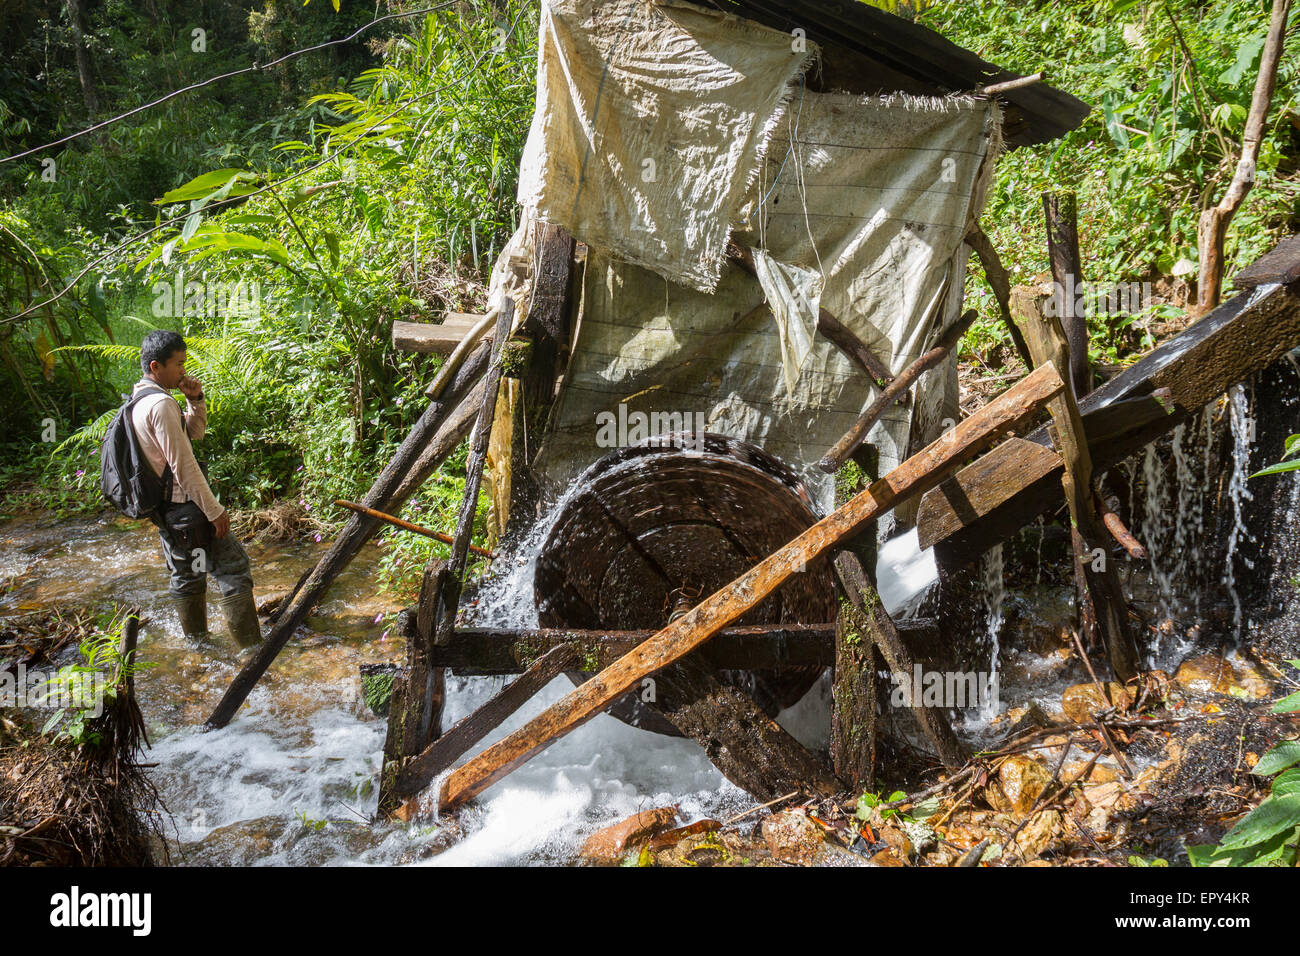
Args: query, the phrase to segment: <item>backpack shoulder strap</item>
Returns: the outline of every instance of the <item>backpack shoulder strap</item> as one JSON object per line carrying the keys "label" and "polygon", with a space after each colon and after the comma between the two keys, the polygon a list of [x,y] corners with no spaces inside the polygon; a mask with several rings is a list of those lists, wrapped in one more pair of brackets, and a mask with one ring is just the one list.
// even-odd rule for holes
{"label": "backpack shoulder strap", "polygon": [[[131,396],[124,406],[124,423],[127,427],[127,433],[138,454],[142,454],[139,449],[139,441],[135,429],[132,414],[135,405],[144,398],[151,395],[160,395],[167,399],[171,397],[169,392],[156,384],[151,384]],[[169,503],[171,499],[174,477],[170,464],[166,464],[160,478],[163,483],[163,494],[162,499],[164,504]]]}
{"label": "backpack shoulder strap", "polygon": [[150,385],[132,395],[128,400],[126,404],[127,408],[133,408],[136,403],[143,398],[150,395],[161,395],[165,397],[170,397],[169,393],[161,387],[156,385]]}

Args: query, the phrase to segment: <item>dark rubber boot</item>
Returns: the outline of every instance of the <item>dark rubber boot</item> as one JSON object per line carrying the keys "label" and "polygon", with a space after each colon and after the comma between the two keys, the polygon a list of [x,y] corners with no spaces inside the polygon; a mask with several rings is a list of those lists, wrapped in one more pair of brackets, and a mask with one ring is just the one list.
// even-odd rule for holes
{"label": "dark rubber boot", "polygon": [[192,640],[198,640],[208,636],[207,617],[206,591],[179,595],[173,594],[172,599],[177,611],[182,631],[186,637]]}
{"label": "dark rubber boot", "polygon": [[251,647],[261,642],[262,637],[252,590],[222,596],[219,600],[229,631],[241,648]]}

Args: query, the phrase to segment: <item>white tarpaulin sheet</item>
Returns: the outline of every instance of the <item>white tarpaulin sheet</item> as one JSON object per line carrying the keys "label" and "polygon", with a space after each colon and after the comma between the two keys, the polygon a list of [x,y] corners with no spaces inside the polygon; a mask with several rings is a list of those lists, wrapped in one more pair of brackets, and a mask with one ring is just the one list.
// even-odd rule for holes
{"label": "white tarpaulin sheet", "polygon": [[791,85],[814,51],[791,36],[743,19],[683,3],[630,0],[544,0],[540,21],[536,110],[522,160],[518,197],[528,216],[564,226],[572,235],[625,261],[705,292],[714,290],[724,266],[726,242],[758,170],[766,138]]}
{"label": "white tarpaulin sheet", "polygon": [[[609,449],[597,444],[598,414],[617,414],[679,414],[693,423],[702,412],[709,430],[757,443],[801,472],[826,502],[829,481],[814,465],[876,395],[865,374],[820,334],[814,334],[817,307],[826,309],[865,343],[896,373],[916,359],[958,312],[965,257],[962,239],[979,210],[999,138],[1000,116],[995,103],[971,98],[865,97],[797,91],[773,134],[767,156],[741,210],[748,223],[734,238],[758,251],[767,287],[734,266],[727,267],[713,296],[666,280],[577,229],[576,237],[592,245],[585,272],[582,314],[563,391],[538,461],[538,471],[553,494]],[[882,473],[905,457],[918,406],[935,416],[952,368],[939,368],[921,379],[917,402],[892,407],[867,438],[878,447]],[[714,206],[700,212],[683,196],[676,212],[678,232],[718,212]],[[775,308],[754,309],[775,298]]]}

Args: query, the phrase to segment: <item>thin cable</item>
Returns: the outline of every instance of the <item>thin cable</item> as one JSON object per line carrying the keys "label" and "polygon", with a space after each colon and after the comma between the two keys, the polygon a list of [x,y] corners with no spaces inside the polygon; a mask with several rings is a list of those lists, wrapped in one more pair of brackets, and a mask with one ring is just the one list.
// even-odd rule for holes
{"label": "thin cable", "polygon": [[[151,229],[129,238],[91,262],[73,278],[67,286],[50,298],[32,305],[20,312],[0,319],[0,325],[14,323],[37,310],[58,300],[75,288],[77,282],[86,275],[97,265],[117,252],[169,226],[186,219],[191,213],[187,212],[159,223]],[[330,155],[294,173],[245,195],[216,201],[203,208],[208,210],[248,199],[263,192],[277,188],[337,158],[344,152],[361,141],[360,135]],[[464,74],[436,89],[422,93],[404,102],[361,132],[368,133],[381,126],[402,110],[420,100],[462,83],[488,54],[498,52],[493,48],[476,57]],[[505,38],[510,38],[515,31],[524,8],[522,4]]]}
{"label": "thin cable", "polygon": [[304,54],[351,41],[371,27],[387,20],[415,16],[440,11],[454,5],[457,0],[448,0],[435,6],[402,13],[393,13],[375,19],[361,27],[348,36],[292,52],[265,64],[255,63],[251,66],[209,78],[200,82],[173,91],[158,99],[135,108],[89,127],[56,140],[1,159],[0,164],[16,160],[68,142],[108,126],[184,94],[226,79],[252,72],[260,72]]}

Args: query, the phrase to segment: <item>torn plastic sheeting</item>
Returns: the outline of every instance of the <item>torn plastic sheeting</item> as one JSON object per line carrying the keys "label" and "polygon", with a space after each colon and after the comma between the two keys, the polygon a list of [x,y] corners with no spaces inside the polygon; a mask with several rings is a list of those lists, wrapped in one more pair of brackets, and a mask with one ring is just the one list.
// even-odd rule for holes
{"label": "torn plastic sheeting", "polygon": [[781,348],[783,375],[788,399],[793,400],[797,380],[813,345],[824,282],[820,272],[776,261],[763,249],[753,249],[752,254],[757,279],[763,290],[777,326]]}
{"label": "torn plastic sheeting", "polygon": [[814,44],[800,51],[792,36],[743,19],[676,2],[647,3],[642,0],[547,0],[542,4],[535,111],[521,166],[518,199],[531,216],[565,227],[575,238],[693,289],[713,291],[723,271],[726,243],[761,163],[766,139],[791,86],[816,53]]}
{"label": "torn plastic sheeting", "polygon": [[[897,373],[916,359],[939,332],[959,247],[984,198],[991,145],[996,149],[1000,119],[995,104],[970,98],[864,97],[810,93],[782,122],[751,201],[762,213],[735,239],[783,264],[826,276],[820,302]],[[759,282],[739,269],[727,269],[713,296],[670,283],[648,271],[593,248],[586,271],[583,312],[564,388],[536,464],[547,489],[557,493],[581,470],[609,450],[596,445],[597,414],[610,411],[631,422],[633,413],[704,415],[709,430],[758,444],[799,471],[825,504],[831,484],[814,464],[845,431],[875,394],[866,376],[822,336],[814,337],[790,393],[787,386],[780,329],[766,310],[740,321],[767,298]],[[906,457],[914,408],[895,404],[867,437],[878,449],[882,474]],[[801,324],[816,323],[810,304]],[[922,380],[939,383],[950,381],[940,374]]]}

